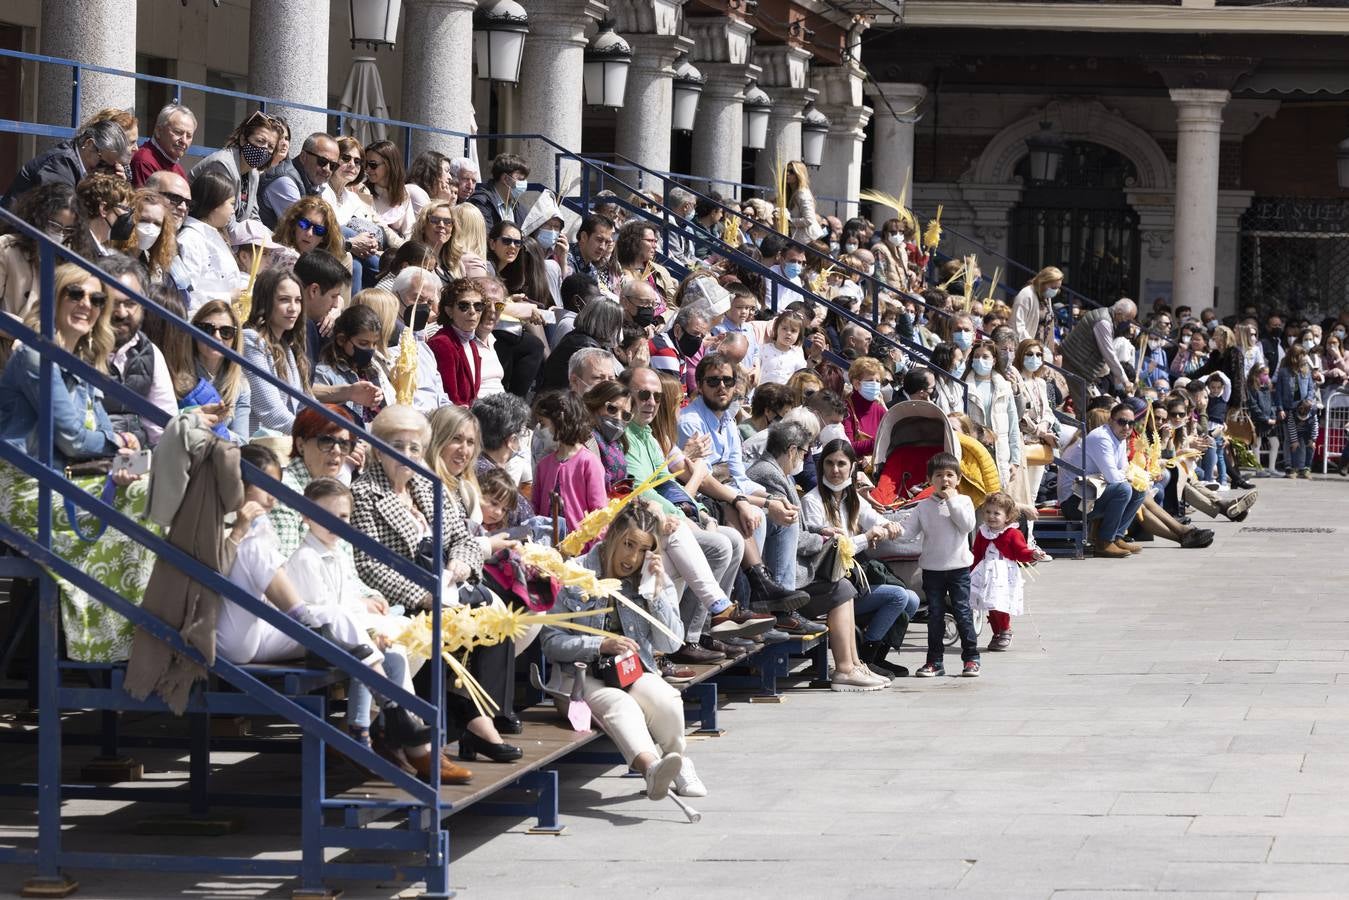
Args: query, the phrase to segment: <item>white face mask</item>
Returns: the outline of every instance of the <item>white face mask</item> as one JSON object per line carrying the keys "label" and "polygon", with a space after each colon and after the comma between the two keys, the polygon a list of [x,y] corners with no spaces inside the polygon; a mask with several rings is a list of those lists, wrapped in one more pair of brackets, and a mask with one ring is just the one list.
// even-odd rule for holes
{"label": "white face mask", "polygon": [[137,246],[139,252],[146,252],[154,245],[160,236],[162,229],[161,225],[155,223],[143,222],[136,225]]}
{"label": "white face mask", "polygon": [[1046,299],[1052,299],[1059,293],[1059,288],[1047,287],[1044,291],[1044,295]]}
{"label": "white face mask", "polygon": [[786,471],[786,474],[791,477],[795,477],[803,472],[804,464],[804,457],[802,457],[796,464]]}
{"label": "white face mask", "polygon": [[845,478],[844,480],[836,482],[829,479],[822,479],[821,483],[831,491],[838,493],[844,491],[850,486],[852,482],[851,478]]}
{"label": "white face mask", "polygon": [[834,423],[824,426],[821,430],[819,436],[818,441],[822,447],[834,440],[847,440],[846,433],[841,423]]}

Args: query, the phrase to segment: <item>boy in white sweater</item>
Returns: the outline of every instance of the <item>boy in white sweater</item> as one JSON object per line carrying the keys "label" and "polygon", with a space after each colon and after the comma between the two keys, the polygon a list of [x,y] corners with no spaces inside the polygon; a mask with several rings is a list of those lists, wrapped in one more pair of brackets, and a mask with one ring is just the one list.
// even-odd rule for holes
{"label": "boy in white sweater", "polygon": [[960,476],[958,459],[942,451],[928,461],[928,479],[935,492],[916,506],[916,513],[905,530],[905,538],[921,534],[923,542],[919,563],[923,571],[923,587],[928,605],[928,647],[926,663],[914,673],[916,677],[944,676],[944,651],[945,615],[949,607],[955,618],[961,642],[964,677],[979,677],[980,657],[970,604],[970,572],[973,561],[968,539],[977,525],[973,501],[957,492]]}

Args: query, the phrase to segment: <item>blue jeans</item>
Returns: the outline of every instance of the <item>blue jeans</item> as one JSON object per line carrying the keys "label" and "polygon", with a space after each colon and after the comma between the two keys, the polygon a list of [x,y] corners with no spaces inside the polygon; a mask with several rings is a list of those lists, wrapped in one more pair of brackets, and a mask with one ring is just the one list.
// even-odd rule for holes
{"label": "blue jeans", "polygon": [[969,599],[970,571],[967,567],[953,570],[935,571],[923,571],[923,587],[928,606],[928,645],[926,662],[942,668],[944,658],[945,616],[948,611],[952,613],[956,622],[961,644],[962,661],[977,661],[980,657]]}
{"label": "blue jeans", "polygon": [[[357,679],[353,678],[349,681],[348,702],[346,721],[349,726],[368,728],[372,720],[371,709],[372,694],[368,686]],[[383,669],[389,680],[401,685],[406,681],[407,660],[401,651],[391,649],[384,651]]]}
{"label": "blue jeans", "polygon": [[868,615],[872,616],[864,628],[863,637],[864,641],[883,641],[901,615],[912,617],[919,607],[919,598],[916,593],[898,585],[879,585],[869,592],[854,599],[854,615],[860,622]]}
{"label": "blue jeans", "polygon": [[1101,519],[1099,537],[1102,542],[1109,543],[1124,536],[1146,498],[1146,493],[1134,490],[1128,482],[1119,482],[1107,486],[1097,499],[1092,509],[1092,517]]}
{"label": "blue jeans", "polygon": [[797,546],[799,542],[800,530],[799,521],[788,525],[779,525],[771,521],[765,511],[754,537],[760,548],[764,566],[772,578],[779,584],[792,590],[797,587]]}

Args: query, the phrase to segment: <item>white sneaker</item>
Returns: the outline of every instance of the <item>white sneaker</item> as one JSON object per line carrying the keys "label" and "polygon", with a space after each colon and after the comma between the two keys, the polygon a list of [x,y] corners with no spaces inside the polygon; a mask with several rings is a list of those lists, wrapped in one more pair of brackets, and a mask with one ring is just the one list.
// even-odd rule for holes
{"label": "white sneaker", "polygon": [[868,664],[863,663],[859,668],[884,687],[889,687],[892,682],[892,678]]}
{"label": "white sneaker", "polygon": [[647,787],[646,794],[650,800],[663,800],[668,794],[670,785],[680,772],[683,759],[678,753],[668,753],[646,771],[645,778]]}
{"label": "white sneaker", "polygon": [[869,692],[883,689],[884,685],[875,679],[863,665],[854,668],[845,674],[836,669],[831,679],[831,690],[838,692]]}
{"label": "white sneaker", "polygon": [[690,758],[683,757],[680,769],[674,780],[674,792],[681,797],[706,797],[708,792],[706,787],[697,774]]}

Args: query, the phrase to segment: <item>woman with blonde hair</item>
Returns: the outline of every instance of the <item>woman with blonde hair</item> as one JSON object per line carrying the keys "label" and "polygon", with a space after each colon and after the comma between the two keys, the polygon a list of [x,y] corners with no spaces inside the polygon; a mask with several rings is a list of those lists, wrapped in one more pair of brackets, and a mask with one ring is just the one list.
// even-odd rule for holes
{"label": "woman with blonde hair", "polygon": [[811,188],[808,171],[804,162],[800,160],[793,160],[787,163],[785,176],[786,190],[786,205],[789,218],[789,235],[792,239],[801,243],[808,243],[818,237],[818,226],[815,202]]}
{"label": "woman with blonde hair", "polygon": [[[192,350],[194,376],[210,383],[219,397],[222,408],[220,422],[242,442],[248,441],[251,412],[251,389],[241,367],[218,350],[202,341],[194,339]],[[192,318],[192,325],[241,355],[244,351],[243,333],[235,316],[232,304],[222,300],[211,300],[199,308]]]}
{"label": "woman with blonde hair", "polygon": [[463,276],[462,258],[464,253],[461,244],[455,239],[456,231],[454,205],[445,200],[429,200],[419,214],[411,232],[413,238],[426,244],[435,253],[437,262],[436,271],[444,283]]}
{"label": "woman with blonde hair", "polygon": [[487,262],[487,228],[482,214],[473,204],[462,203],[454,207],[452,215],[454,220],[454,237],[464,277],[469,278],[484,277],[493,274]]}
{"label": "woman with blonde hair", "polygon": [[1035,339],[1041,342],[1046,353],[1052,356],[1055,350],[1054,337],[1054,319],[1053,300],[1060,291],[1064,278],[1062,271],[1052,265],[1041,269],[1013,298],[1011,325],[1016,332],[1017,341]]}
{"label": "woman with blonde hair", "polygon": [[273,240],[301,255],[315,249],[325,250],[339,260],[350,260],[343,247],[343,239],[334,209],[327,201],[316,195],[302,197],[286,209],[279,220],[273,233]]}

